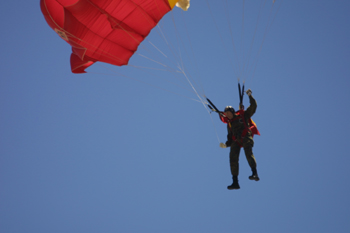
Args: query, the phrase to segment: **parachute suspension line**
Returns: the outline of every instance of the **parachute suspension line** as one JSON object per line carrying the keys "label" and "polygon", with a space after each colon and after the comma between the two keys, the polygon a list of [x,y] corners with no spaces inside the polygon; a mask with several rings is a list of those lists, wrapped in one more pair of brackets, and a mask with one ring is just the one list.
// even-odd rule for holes
{"label": "parachute suspension line", "polygon": [[176,95],[181,96],[199,103],[203,102],[196,99],[181,94],[158,86],[145,82],[138,79],[134,78],[131,77],[115,71],[115,70],[110,69],[104,66],[99,63],[95,63],[97,64],[105,69],[107,69],[108,70],[115,74],[103,74],[104,73],[87,72],[93,74],[106,75],[110,75],[115,77],[115,75],[116,73],[119,76],[121,76],[147,85],[165,91]]}
{"label": "parachute suspension line", "polygon": [[231,58],[231,56],[229,56],[227,47],[225,45],[223,38],[221,34],[218,26],[214,17],[209,3],[208,0],[206,0],[207,5],[212,19],[215,25],[216,29],[217,30],[221,40],[221,43],[224,47],[225,52],[226,50],[227,55],[229,58],[232,69],[236,77],[238,77],[237,73],[236,73],[237,71],[235,69],[233,64],[234,64]]}
{"label": "parachute suspension line", "polygon": [[[158,27],[157,27],[168,48],[171,53],[174,59],[178,61],[179,59],[177,55],[174,51],[175,51],[174,45],[167,39],[168,37],[165,32],[161,29],[161,26],[160,28],[158,24]],[[170,59],[168,60],[172,62],[171,63],[177,66],[178,64],[178,63]],[[168,12],[171,13],[172,15],[172,12]]]}
{"label": "parachute suspension line", "polygon": [[148,40],[149,43],[160,53],[166,58],[169,58],[165,55],[167,54],[165,54],[157,47],[150,41]]}
{"label": "parachute suspension line", "polygon": [[[166,68],[168,72],[172,72],[173,74],[177,73],[182,75],[183,71],[173,68],[155,60],[145,56],[137,52],[135,54],[149,60],[150,61],[160,65]],[[168,48],[172,53],[174,58],[176,58],[176,56],[173,51],[172,46],[168,41],[166,35],[158,24],[157,26],[159,35],[164,41],[168,47]],[[146,38],[145,40],[146,40],[164,57],[171,63],[175,66],[177,66],[180,64],[177,64],[169,57],[157,47],[150,41]],[[188,89],[183,86],[180,86],[175,83],[168,80],[164,78],[166,81],[174,85],[189,91],[192,92],[194,91]],[[137,68],[149,69],[153,69],[151,68],[128,65],[129,66]],[[160,59],[156,54],[152,53],[152,54],[156,56]],[[155,76],[157,75],[151,74]],[[152,68],[155,70],[157,69]],[[174,76],[175,78],[177,77],[175,76]]]}
{"label": "parachute suspension line", "polygon": [[[170,72],[175,73],[181,73],[181,72],[169,66],[164,64],[159,61],[153,59],[142,54],[137,51],[133,54],[135,54],[152,62],[166,68],[166,70],[152,67],[142,67],[128,64],[127,66],[139,68],[150,69],[157,70],[161,70]],[[147,40],[155,49],[171,62],[174,63],[171,59],[152,43],[151,41]],[[153,53],[156,57],[160,59],[158,56]]]}
{"label": "parachute suspension line", "polygon": [[[241,49],[240,49],[242,56],[242,60],[244,63],[245,57],[244,40],[245,26],[244,28],[245,22],[245,0],[243,0],[242,5],[242,18],[241,35],[241,40],[240,45]],[[244,72],[244,64],[240,73],[239,77],[242,77]]]}
{"label": "parachute suspension line", "polygon": [[[174,47],[171,42],[169,44],[169,42],[166,35],[163,31],[159,24],[157,24],[157,27],[158,31],[157,29],[158,34],[162,39],[163,37],[163,39],[166,44],[168,48],[171,52],[173,56],[177,61],[178,59],[174,52]],[[162,52],[159,50],[164,56],[165,57],[174,65],[179,65],[176,62],[172,60]],[[180,73],[182,73],[181,71]],[[171,12],[172,14],[172,11]]]}
{"label": "parachute suspension line", "polygon": [[[178,68],[182,73],[189,85],[190,85],[197,96],[201,101],[203,104],[203,101],[195,87],[197,85],[195,81],[191,76],[191,75],[186,72],[186,70],[187,70],[182,58],[181,54],[180,45],[181,44],[187,58],[191,61],[190,56],[189,56],[184,43],[178,31],[177,26],[174,19],[174,15],[172,13],[172,18],[174,29],[176,33],[176,41],[179,48],[179,53],[177,53],[177,55],[179,58],[180,64],[178,64]],[[174,48],[173,53],[175,53],[175,49]]]}
{"label": "parachute suspension line", "polygon": [[[170,66],[168,66],[156,61],[141,54],[136,53],[136,54],[153,62],[157,64],[159,64],[166,68],[166,70],[164,71],[171,72],[173,74],[181,74],[182,76],[182,71],[181,71],[178,69],[176,69]],[[158,69],[147,67],[149,68],[145,67],[140,67],[131,65],[127,65],[130,66],[138,68],[141,68],[157,70],[161,70],[163,69]],[[170,59],[170,58],[166,56],[166,57],[173,65],[177,65],[179,64],[175,64],[175,62]],[[176,75],[172,76],[176,78]],[[168,82],[172,83],[169,81],[168,81]],[[173,83],[173,84],[177,85],[174,83]],[[186,89],[183,87],[182,87],[182,88]]]}
{"label": "parachute suspension line", "polygon": [[[173,45],[170,46],[168,40],[167,40],[165,35],[159,26],[159,24],[158,23],[158,28],[164,40],[168,46],[169,49],[172,53],[175,58],[179,57],[178,58],[179,61],[180,59],[181,64],[177,64],[179,69],[180,69],[181,72],[179,73],[183,73],[185,72],[185,68],[181,55],[181,51],[179,48],[179,52],[178,54],[176,53]],[[180,37],[178,32],[174,18],[174,14],[173,11],[170,11],[171,16],[173,23],[174,28],[176,33],[176,37],[178,46],[179,46],[179,39],[182,45],[182,49],[183,47],[187,56],[188,57],[186,49],[183,42]],[[194,88],[193,87],[192,83],[189,82],[192,88]],[[188,76],[186,76],[186,79],[189,80]],[[182,64],[182,68],[179,68],[181,66]],[[182,13],[181,11],[181,14],[183,17]],[[191,59],[190,60],[191,62]]]}
{"label": "parachute suspension line", "polygon": [[164,67],[168,67],[168,66],[154,60],[145,56],[145,55],[140,54],[136,52],[134,53],[144,58],[156,63]]}
{"label": "parachute suspension line", "polygon": [[167,69],[162,69],[150,67],[145,67],[133,65],[128,64],[130,65],[127,65],[127,66],[136,68],[141,69],[155,70],[168,72],[175,73],[181,73],[180,71],[173,69],[171,67],[167,67],[172,69],[171,70]]}
{"label": "parachute suspension line", "polygon": [[[145,41],[149,41],[147,42],[153,46],[151,47],[154,47],[161,55],[167,59],[173,64],[175,64],[175,62],[168,57],[165,53],[156,46],[155,46],[146,36]],[[160,33],[158,33],[161,38],[163,38],[163,39],[168,46],[169,44],[161,29],[157,23],[157,27]],[[148,52],[149,52],[154,55],[158,58],[161,59],[160,57],[159,57],[146,47],[142,46],[142,49],[144,49]]]}
{"label": "parachute suspension line", "polygon": [[189,42],[190,47],[193,59],[189,59],[191,63],[192,65],[192,62],[191,61],[194,60],[194,65],[196,72],[194,72],[198,75],[199,81],[199,86],[203,94],[204,97],[205,95],[205,94],[203,86],[201,80],[202,80],[198,71],[198,65],[197,61],[193,48],[191,40],[189,34],[186,22],[183,15],[183,11],[181,11],[181,16],[186,33],[188,42]]}
{"label": "parachute suspension line", "polygon": [[257,55],[254,63],[253,64],[255,63],[254,69],[253,70],[252,79],[254,78],[257,65],[260,55],[262,48],[263,45],[267,35],[275,19],[280,8],[282,4],[283,0],[281,0],[279,5],[277,9],[271,22],[270,21],[271,16],[273,11],[273,7],[275,3],[275,0],[273,0],[273,3],[270,10],[269,18],[264,34],[263,39],[261,44]]}
{"label": "parachute suspension line", "polygon": [[[225,0],[224,4],[224,10],[227,20],[229,28],[231,40],[232,45],[234,54],[234,58],[237,60],[237,64],[238,68],[234,68],[240,72],[241,70],[241,62],[239,58],[238,54],[234,40],[233,32],[231,23],[230,16],[228,10],[229,9],[228,0]],[[234,61],[233,64],[236,64]],[[236,74],[237,78],[240,78],[237,76]]]}
{"label": "parachute suspension line", "polygon": [[[197,102],[203,102],[203,101],[200,97],[196,89],[190,80],[188,76],[185,71],[185,67],[181,56],[181,51],[180,49],[178,54],[176,54],[173,44],[168,42],[166,34],[163,31],[160,27],[158,27],[159,31],[167,45],[169,49],[172,53],[175,58],[178,57],[178,61],[179,59],[180,63],[181,64],[177,63],[177,69],[171,68],[172,69],[174,73],[178,73],[184,75],[185,78],[187,82],[191,87],[191,89],[186,88],[178,85],[176,83],[170,82],[168,79],[167,81],[172,84],[193,93],[198,97],[200,101]],[[174,19],[173,20],[173,21],[176,33],[177,32],[176,25]],[[174,64],[175,64],[169,57],[165,56],[168,60]],[[179,39],[177,38],[178,39],[177,42],[179,45]],[[150,58],[148,58],[142,55],[140,55],[148,59]],[[177,33],[177,34],[178,35],[180,33]],[[170,68],[167,66],[166,66],[166,67]]]}
{"label": "parachute suspension line", "polygon": [[181,50],[179,48],[179,56],[180,60],[179,61],[178,68],[180,71],[184,70],[183,71],[185,70],[184,62],[183,62]]}
{"label": "parachute suspension line", "polygon": [[[206,109],[205,103],[206,105],[206,103],[201,97],[198,93],[197,91],[189,79],[187,75],[184,71],[183,69],[182,71],[184,76],[187,80],[190,85],[200,101]],[[178,67],[181,69],[183,68]]]}
{"label": "parachute suspension line", "polygon": [[[153,73],[152,73],[145,71],[143,71],[157,78],[162,79],[169,83],[182,89],[190,92],[196,94],[193,90],[187,87],[182,86],[175,83],[165,78],[163,77],[165,76],[160,76]],[[182,72],[177,70],[175,70],[175,72],[180,73],[181,73],[182,76]],[[142,69],[136,66],[131,66],[139,69]],[[169,70],[168,72],[170,72]]]}
{"label": "parachute suspension line", "polygon": [[158,62],[151,59],[141,54],[139,54],[135,53],[138,55],[139,55],[139,56],[151,61],[164,67],[165,69],[158,68],[152,67],[146,67],[134,65],[130,65],[130,64],[124,66],[132,67],[140,69],[156,70],[168,72],[173,74],[178,73],[183,73],[181,72],[180,71],[166,65],[161,64],[163,63],[158,63]]}
{"label": "parachute suspension line", "polygon": [[[159,62],[139,53],[135,52],[135,54],[148,60],[150,60],[150,61],[160,65],[166,68],[167,69],[162,71],[166,71],[174,74],[175,73],[182,73],[182,72],[171,67]],[[156,70],[163,70],[161,69],[154,68],[148,67],[141,67],[130,65],[128,63],[128,66],[137,68],[141,69],[141,68],[146,69],[153,70],[151,69]],[[176,85],[175,83],[171,82],[168,80],[167,80],[168,82],[173,84]],[[182,88],[186,89],[183,87],[182,87]]]}
{"label": "parachute suspension line", "polygon": [[[221,0],[224,6],[224,10],[227,20],[229,27],[233,50],[233,55],[237,55],[237,61],[234,65],[238,68],[237,80],[245,82],[248,78],[251,79],[254,77],[256,69],[260,56],[264,42],[276,16],[278,12],[274,13],[273,21],[271,21],[271,13],[266,12],[267,17],[269,14],[267,25],[264,16],[264,20],[263,18],[266,7],[270,1],[272,6],[279,2],[275,0],[261,0],[259,4],[256,5],[256,9],[251,12],[248,7],[248,3],[251,4],[250,1],[242,0],[241,5],[234,8],[237,9],[241,8],[241,21],[240,35],[238,38],[238,43],[235,44],[233,26],[230,17],[230,15],[227,10],[233,7],[228,5],[233,3],[228,0]],[[251,20],[250,19],[248,23],[248,17],[247,13],[251,13],[256,11],[256,17],[257,18],[253,17],[253,26],[251,31],[247,31],[248,28],[247,25]],[[258,33],[260,28],[264,29],[263,30],[261,36],[258,41]],[[246,37],[248,34],[253,36],[247,39]],[[258,49],[254,49],[255,46]],[[279,8],[281,5],[279,3]]]}
{"label": "parachute suspension line", "polygon": [[[257,53],[255,56],[255,61],[253,61],[251,67],[252,67],[249,71],[249,75],[252,71],[252,77],[251,75],[252,79],[253,79],[259,59],[262,48],[263,45],[267,34],[267,32],[266,34],[268,26],[269,24],[269,19],[268,21],[268,22],[267,22],[263,37],[261,44]],[[263,8],[265,7],[266,3],[267,0],[265,0]],[[271,11],[269,17],[270,20]],[[272,6],[273,8],[273,5]],[[272,8],[271,9],[272,11]],[[249,76],[250,78],[250,75]]]}
{"label": "parachute suspension line", "polygon": [[[182,89],[190,92],[194,94],[196,94],[196,92],[191,89],[193,88],[189,88],[188,89],[187,84],[185,88],[185,86],[178,85],[178,84],[173,82],[168,79],[164,78],[164,76],[156,75],[158,74],[151,73],[146,70],[147,71],[143,71],[155,77],[163,80],[173,85]],[[173,71],[166,70],[162,70],[164,71],[176,73],[183,75],[183,71],[182,73],[181,69],[177,70],[173,69]],[[129,65],[130,66],[141,70],[142,69],[150,69],[152,68],[145,67],[141,67]]]}
{"label": "parachute suspension line", "polygon": [[[174,61],[173,61],[162,51],[156,46],[147,38],[145,38],[145,42],[146,41],[162,55],[162,57],[166,58],[168,60],[172,63],[174,64]],[[174,70],[174,68],[172,68],[160,62],[150,58],[146,56],[139,53],[139,52],[135,52],[135,54],[147,59],[150,61],[151,61],[164,67],[166,67],[170,70]],[[145,50],[156,57],[157,59],[161,60],[161,58],[151,50],[150,50],[141,43],[141,48]],[[138,51],[141,49],[139,47]],[[165,38],[162,39],[166,40]]]}
{"label": "parachute suspension line", "polygon": [[[177,44],[179,48],[179,51],[178,56],[180,61],[182,65],[182,69],[180,69],[184,75],[186,68],[183,62],[181,54],[180,45],[181,44],[187,58],[190,58],[187,60],[191,61],[190,57],[187,52],[185,45],[182,39],[181,38],[177,28],[178,28],[175,22],[174,16],[172,13],[172,20],[175,32],[176,32]],[[192,87],[193,87],[192,83],[189,81],[191,77],[191,76],[186,74],[185,79],[186,77],[186,79]],[[192,79],[191,79],[194,84],[196,84],[194,80]]]}
{"label": "parachute suspension line", "polygon": [[[161,36],[165,42],[168,48],[172,55],[172,57],[176,59],[176,60],[180,60],[179,59],[178,55],[174,52],[175,50],[173,44],[167,40],[167,36],[165,32],[161,29],[161,26],[160,28],[158,24],[158,27],[157,27],[159,31],[158,34],[161,35]],[[169,58],[171,57],[166,56],[167,59],[175,66],[179,66],[179,64],[171,59]],[[184,73],[182,71],[178,71],[177,73],[182,73],[180,74]],[[182,79],[181,81],[183,81]]]}
{"label": "parachute suspension line", "polygon": [[[166,34],[163,31],[159,25],[160,24],[157,24],[158,32],[158,34],[162,37],[172,54],[175,59],[179,60],[182,58],[180,57],[179,59],[179,55],[174,52],[175,50],[173,44],[168,42]],[[169,59],[173,64],[179,66],[179,64]],[[173,16],[173,12],[171,11],[170,13],[172,14],[172,18],[174,25],[175,25],[174,19]],[[169,57],[164,54],[165,53],[161,53],[167,58]],[[183,73],[182,71],[178,71],[176,72]],[[175,29],[177,33],[176,27],[176,25],[175,28]],[[178,32],[177,35],[178,37]]]}
{"label": "parachute suspension line", "polygon": [[245,79],[249,76],[250,70],[250,61],[252,54],[252,50],[255,40],[256,35],[258,28],[263,7],[264,6],[265,6],[267,0],[264,1],[264,5],[262,1],[261,2],[257,19],[255,26],[255,27],[252,40],[250,46],[247,56],[247,60],[243,62],[245,63],[244,64],[243,68],[245,76],[243,80],[247,80]]}
{"label": "parachute suspension line", "polygon": [[214,132],[215,131],[218,142],[220,143],[221,141],[219,137],[218,132],[216,127],[212,116],[209,111],[208,111],[210,118],[214,128]]}
{"label": "parachute suspension line", "polygon": [[[159,24],[157,24],[158,31],[163,39],[167,45],[173,56],[175,59],[180,56],[178,55],[176,55],[174,47],[171,43],[168,42],[166,34],[164,33]],[[160,53],[172,63],[175,64],[175,62],[173,61],[151,42],[146,38],[147,41]],[[175,30],[176,31],[177,41],[179,41],[178,35],[179,35],[175,22],[174,18],[173,11],[170,11]],[[165,66],[165,65],[152,59],[140,54],[136,53],[137,54],[147,59],[163,66]],[[184,73],[185,71],[185,67],[182,61],[181,57],[178,59],[181,60],[183,68],[179,71],[176,70],[172,72],[179,73]],[[190,84],[193,89],[194,87],[194,85],[188,81],[190,76],[187,75],[185,78]],[[180,37],[181,44],[182,43],[183,45],[183,43]],[[197,90],[195,90],[195,93],[197,93]],[[186,48],[185,50],[185,51],[187,55]],[[184,44],[183,47],[184,48],[185,48]],[[170,68],[166,66],[168,69]],[[178,66],[180,65],[178,64],[177,64]]]}
{"label": "parachute suspension line", "polygon": [[162,38],[163,38],[167,45],[169,45],[169,44],[162,30],[159,25],[158,23],[157,25],[158,31],[159,31]]}
{"label": "parachute suspension line", "polygon": [[[260,56],[260,55],[262,48],[263,45],[267,34],[269,23],[269,19],[268,22],[266,25],[266,27],[264,33],[263,38],[258,51],[256,55],[255,60],[252,64],[252,65],[254,68],[253,67],[252,80],[255,74],[256,69]],[[270,11],[269,18],[270,19],[271,14],[273,5],[273,3]],[[266,0],[265,1],[264,5],[265,7]]]}
{"label": "parachute suspension line", "polygon": [[[188,83],[191,87],[197,96],[198,98],[202,103],[205,109],[206,107],[205,102],[202,98],[201,96],[196,89],[193,83],[196,83],[190,80],[192,80],[189,75],[185,72],[185,67],[183,63],[182,56],[181,58],[181,53],[179,52],[180,61],[182,66],[179,65],[178,67],[187,81]],[[180,37],[179,39],[179,34],[177,28],[174,18],[172,16],[174,28],[177,36],[177,41],[178,45],[180,44],[179,41],[180,41],[185,51],[185,55],[186,54],[189,58],[188,53],[187,53],[183,42]]]}
{"label": "parachute suspension line", "polygon": [[[270,26],[268,30],[270,30],[271,27],[273,23],[274,22],[278,12],[282,4],[283,0],[280,0],[279,3],[278,7],[273,18],[272,23],[271,21]],[[273,5],[274,5],[276,0],[273,0]]]}
{"label": "parachute suspension line", "polygon": [[208,108],[210,108],[211,112],[206,108],[209,114],[214,128],[216,135],[217,138],[220,144],[221,141],[220,138],[219,138],[217,130],[212,117],[211,113],[214,112],[218,113],[220,115],[221,113],[220,112],[212,102],[206,97],[205,96],[206,100],[210,103],[206,103]]}

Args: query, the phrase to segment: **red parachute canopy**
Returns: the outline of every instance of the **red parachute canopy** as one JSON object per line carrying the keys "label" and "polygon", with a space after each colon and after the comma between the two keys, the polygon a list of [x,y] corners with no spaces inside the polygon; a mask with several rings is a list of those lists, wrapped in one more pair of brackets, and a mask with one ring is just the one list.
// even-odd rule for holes
{"label": "red parachute canopy", "polygon": [[72,52],[70,60],[71,64],[71,69],[73,73],[85,73],[85,69],[97,61],[99,61],[119,66],[128,64],[129,59],[134,53],[139,45],[163,16],[172,9],[177,1],[171,0],[68,0],[40,0],[41,10],[49,26],[58,33],[60,37],[69,43],[72,47]]}

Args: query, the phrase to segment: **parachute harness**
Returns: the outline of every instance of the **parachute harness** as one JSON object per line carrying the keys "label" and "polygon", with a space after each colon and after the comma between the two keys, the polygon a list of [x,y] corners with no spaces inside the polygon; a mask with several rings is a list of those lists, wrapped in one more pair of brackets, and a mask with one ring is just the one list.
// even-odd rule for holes
{"label": "parachute harness", "polygon": [[[255,123],[250,119],[249,120],[249,124],[252,124],[249,126],[247,121],[245,120],[244,111],[243,101],[244,93],[244,82],[241,89],[241,87],[240,83],[238,83],[239,95],[239,99],[240,101],[239,106],[239,110],[235,113],[236,117],[230,120],[228,119],[224,113],[224,112],[218,110],[216,106],[211,102],[209,98],[206,97],[207,102],[208,101],[207,105],[211,112],[215,112],[218,113],[220,118],[222,122],[227,123],[229,127],[229,129],[232,135],[232,139],[242,147],[243,143],[243,139],[249,131],[252,135],[256,134],[260,135],[261,134],[257,131]],[[231,126],[231,122],[237,119],[242,119],[245,129],[243,130],[242,135],[240,135],[236,137],[232,131]],[[254,131],[254,133],[252,129],[256,129]]]}

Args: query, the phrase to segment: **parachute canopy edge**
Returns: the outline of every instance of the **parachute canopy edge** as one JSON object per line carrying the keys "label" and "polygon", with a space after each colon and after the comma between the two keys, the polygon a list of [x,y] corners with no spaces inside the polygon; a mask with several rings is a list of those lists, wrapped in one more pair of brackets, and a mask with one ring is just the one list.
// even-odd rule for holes
{"label": "parachute canopy edge", "polygon": [[72,73],[79,74],[86,73],[85,69],[94,64],[95,63],[94,59],[89,58],[83,59],[82,59],[73,52],[71,55],[70,60],[71,65],[71,69]]}

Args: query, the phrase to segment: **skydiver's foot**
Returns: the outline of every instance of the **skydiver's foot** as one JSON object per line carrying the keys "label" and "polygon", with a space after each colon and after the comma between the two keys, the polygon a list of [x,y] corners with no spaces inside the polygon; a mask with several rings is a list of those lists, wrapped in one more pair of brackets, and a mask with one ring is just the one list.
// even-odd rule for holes
{"label": "skydiver's foot", "polygon": [[260,179],[257,173],[257,170],[255,166],[253,169],[252,167],[252,174],[253,175],[249,176],[250,181],[251,180],[259,181]]}
{"label": "skydiver's foot", "polygon": [[260,179],[257,174],[253,174],[252,176],[249,176],[249,179],[252,180],[259,181]]}
{"label": "skydiver's foot", "polygon": [[240,187],[238,183],[239,182],[235,182],[233,183],[229,186],[226,188],[229,190],[235,190],[240,189]]}

